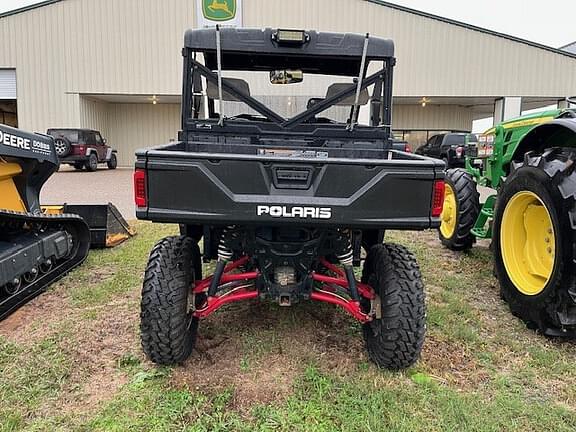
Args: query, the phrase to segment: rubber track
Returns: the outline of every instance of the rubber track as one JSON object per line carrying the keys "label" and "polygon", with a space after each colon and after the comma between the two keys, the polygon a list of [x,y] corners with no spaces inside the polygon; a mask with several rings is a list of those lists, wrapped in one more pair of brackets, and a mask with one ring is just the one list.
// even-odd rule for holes
{"label": "rubber track", "polygon": [[363,325],[363,333],[369,357],[380,367],[392,370],[398,370],[407,368],[414,364],[419,358],[425,337],[426,325],[426,312],[424,288],[420,271],[414,255],[403,246],[394,244],[375,245],[369,252],[364,269],[363,280],[371,284],[381,298],[382,312],[382,319]]}
{"label": "rubber track", "polygon": [[88,225],[80,216],[73,214],[50,215],[0,210],[0,227],[6,225],[18,225],[41,226],[43,230],[67,231],[73,238],[74,242],[73,255],[68,259],[56,266],[48,273],[39,277],[16,294],[6,298],[0,302],[0,320],[4,319],[18,308],[46,290],[48,286],[63,277],[70,271],[83,263],[89,253],[90,245],[90,233]]}
{"label": "rubber track", "polygon": [[188,296],[194,280],[194,268],[201,257],[198,246],[191,238],[182,236],[164,238],[157,243],[151,251],[144,278],[141,305],[141,341],[145,354],[155,363],[165,365],[181,363],[189,357],[194,347],[198,325],[198,319],[192,318],[188,313]]}
{"label": "rubber track", "polygon": [[475,236],[471,232],[480,213],[480,208],[479,195],[476,184],[470,174],[465,169],[450,169],[446,171],[446,181],[450,183],[453,188],[456,195],[458,208],[458,215],[457,226],[452,238],[448,239],[444,238],[439,229],[439,236],[442,244],[450,250],[459,251],[471,249],[476,240]]}

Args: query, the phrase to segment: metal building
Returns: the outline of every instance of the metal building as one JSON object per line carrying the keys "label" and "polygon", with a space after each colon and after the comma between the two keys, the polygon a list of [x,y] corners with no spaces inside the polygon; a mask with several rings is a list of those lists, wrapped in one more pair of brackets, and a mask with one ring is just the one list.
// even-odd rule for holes
{"label": "metal building", "polygon": [[[326,31],[369,33],[395,40],[398,61],[395,74],[393,127],[398,134],[417,146],[435,131],[471,130],[473,120],[495,115],[497,119],[519,114],[521,110],[550,105],[576,92],[576,54],[552,48],[378,0],[50,0],[39,4],[0,15],[0,121],[30,130],[43,131],[51,127],[81,127],[98,129],[119,152],[120,164],[132,165],[134,149],[165,142],[176,137],[179,126],[179,104],[181,89],[181,49],[184,31],[199,25],[202,2],[235,4],[243,26],[315,29]],[[275,98],[273,94],[259,94],[263,98]]]}
{"label": "metal building", "polygon": [[572,43],[571,43],[560,48],[560,49],[571,53],[576,54],[576,41]]}

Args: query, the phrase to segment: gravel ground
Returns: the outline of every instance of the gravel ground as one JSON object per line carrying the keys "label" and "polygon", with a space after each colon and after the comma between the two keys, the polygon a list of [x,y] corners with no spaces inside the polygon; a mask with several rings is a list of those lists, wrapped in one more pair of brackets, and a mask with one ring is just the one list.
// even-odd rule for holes
{"label": "gravel ground", "polygon": [[70,167],[62,166],[59,171],[52,176],[44,186],[41,192],[41,203],[45,205],[69,203],[67,204],[104,204],[111,202],[117,207],[126,220],[136,220],[133,199],[132,168],[121,168],[114,170],[109,170],[104,167],[99,168],[97,172],[77,171]]}

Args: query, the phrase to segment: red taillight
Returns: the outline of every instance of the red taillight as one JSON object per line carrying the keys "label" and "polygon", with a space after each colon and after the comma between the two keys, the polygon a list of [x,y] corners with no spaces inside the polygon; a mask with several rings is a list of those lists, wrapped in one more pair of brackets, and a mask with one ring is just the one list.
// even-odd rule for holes
{"label": "red taillight", "polygon": [[412,153],[412,151],[411,146],[407,143],[406,142],[404,151],[407,153]]}
{"label": "red taillight", "polygon": [[135,203],[137,207],[147,207],[146,182],[146,172],[141,169],[136,169],[134,173],[134,191]]}
{"label": "red taillight", "polygon": [[457,157],[461,158],[464,150],[464,148],[462,147],[457,147],[456,149],[456,153]]}
{"label": "red taillight", "polygon": [[438,217],[442,214],[443,209],[445,190],[445,184],[444,180],[436,180],[434,184],[431,215],[433,217]]}

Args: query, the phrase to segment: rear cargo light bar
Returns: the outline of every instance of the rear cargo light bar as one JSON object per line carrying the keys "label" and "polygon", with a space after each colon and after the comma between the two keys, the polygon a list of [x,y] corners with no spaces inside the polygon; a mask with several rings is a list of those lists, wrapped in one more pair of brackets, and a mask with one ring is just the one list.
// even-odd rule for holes
{"label": "rear cargo light bar", "polygon": [[135,202],[136,206],[142,208],[147,206],[147,201],[146,178],[146,174],[145,170],[140,169],[136,169],[134,173],[134,194]]}
{"label": "rear cargo light bar", "polygon": [[445,189],[445,184],[444,180],[436,180],[434,183],[432,204],[431,215],[433,217],[438,217],[442,214],[444,201]]}

